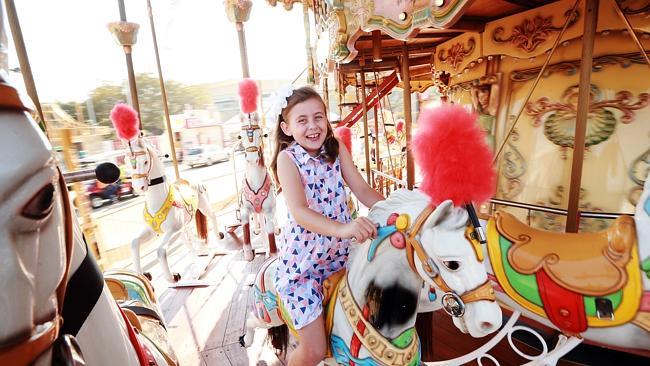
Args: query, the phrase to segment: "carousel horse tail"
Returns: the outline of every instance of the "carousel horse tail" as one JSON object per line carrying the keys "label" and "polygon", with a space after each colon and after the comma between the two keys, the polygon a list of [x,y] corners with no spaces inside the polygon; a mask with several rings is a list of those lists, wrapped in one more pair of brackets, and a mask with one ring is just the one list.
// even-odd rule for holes
{"label": "carousel horse tail", "polygon": [[268,337],[270,338],[271,344],[278,354],[286,354],[289,338],[289,330],[287,324],[282,324],[282,325],[274,327],[269,328],[267,332],[268,332]]}
{"label": "carousel horse tail", "polygon": [[206,216],[199,210],[197,210],[195,216],[195,220],[197,233],[200,239],[204,241],[207,240],[207,231],[208,233],[207,221]]}
{"label": "carousel horse tail", "polygon": [[433,361],[433,341],[432,337],[433,333],[433,322],[434,324],[433,312],[428,312],[424,313],[417,313],[415,327],[416,327],[416,331],[420,340],[421,354],[421,361]]}

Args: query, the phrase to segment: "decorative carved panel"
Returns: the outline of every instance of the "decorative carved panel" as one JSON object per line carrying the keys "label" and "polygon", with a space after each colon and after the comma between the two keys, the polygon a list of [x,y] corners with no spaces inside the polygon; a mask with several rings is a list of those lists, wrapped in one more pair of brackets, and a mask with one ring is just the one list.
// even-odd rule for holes
{"label": "decorative carved panel", "polygon": [[[510,43],[528,53],[532,53],[538,46],[547,40],[554,32],[558,32],[562,30],[563,24],[558,27],[553,25],[553,16],[543,17],[538,15],[533,18],[525,18],[522,23],[513,27],[511,34],[508,38],[502,38],[505,32],[504,27],[497,27],[492,34],[492,39],[498,43]],[[578,19],[579,13],[575,12],[566,28],[570,27],[576,23]]]}
{"label": "decorative carved panel", "polygon": [[463,60],[474,51],[476,43],[473,37],[468,40],[466,49],[464,44],[460,42],[453,44],[448,51],[443,48],[438,54],[438,58],[441,62],[445,63],[449,62],[452,67],[456,70]]}

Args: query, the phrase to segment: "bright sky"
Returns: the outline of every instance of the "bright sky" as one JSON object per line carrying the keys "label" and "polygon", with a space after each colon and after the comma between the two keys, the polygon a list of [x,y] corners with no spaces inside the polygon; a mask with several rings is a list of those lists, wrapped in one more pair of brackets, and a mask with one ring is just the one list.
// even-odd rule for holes
{"label": "bright sky", "polygon": [[[85,100],[91,90],[105,81],[113,83],[126,82],[127,76],[125,57],[121,47],[116,44],[106,26],[110,21],[119,21],[118,0],[23,0],[15,2],[40,101],[57,101]],[[190,84],[242,78],[237,32],[234,24],[227,20],[222,0],[151,0],[164,79],[174,80]],[[289,13],[280,6],[273,8],[264,0],[254,0],[251,16],[245,27],[250,73],[254,79],[293,79],[304,69],[306,62],[302,7],[297,4]],[[139,23],[138,41],[133,50],[133,63],[136,74],[147,72],[157,75],[155,56],[151,31],[147,14],[146,0],[125,0],[127,21]],[[9,68],[18,67],[13,43],[9,35]],[[19,75],[10,72],[10,80],[22,82]]]}

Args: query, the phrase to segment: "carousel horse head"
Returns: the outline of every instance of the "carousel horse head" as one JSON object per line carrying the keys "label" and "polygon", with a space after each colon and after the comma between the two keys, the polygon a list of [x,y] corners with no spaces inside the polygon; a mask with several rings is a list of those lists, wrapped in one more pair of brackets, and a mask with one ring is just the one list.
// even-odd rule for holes
{"label": "carousel horse head", "polygon": [[119,138],[123,141],[127,149],[127,158],[130,163],[132,172],[131,179],[134,191],[139,194],[146,192],[150,184],[150,175],[154,165],[154,155],[142,137],[139,128],[139,119],[136,111],[128,105],[120,103],[115,106],[112,110],[110,116]]}
{"label": "carousel horse head", "polygon": [[422,212],[416,221],[425,220],[420,238],[425,250],[415,252],[420,260],[419,270],[446,294],[441,297],[443,308],[453,317],[456,326],[474,336],[492,332],[501,325],[501,310],[496,302],[494,292],[488,279],[480,241],[484,242],[485,237],[471,202],[485,202],[491,197],[495,187],[496,175],[492,163],[492,152],[485,142],[485,137],[477,123],[477,116],[466,111],[463,107],[456,105],[442,105],[436,108],[423,111],[418,119],[418,130],[414,137],[412,147],[423,177],[420,190],[428,196],[430,205],[423,212],[433,210],[428,218],[420,219]]}
{"label": "carousel horse head", "polygon": [[[469,333],[474,337],[480,337],[490,334],[501,326],[501,311],[495,300],[494,292],[488,279],[481,246],[470,236],[471,226],[466,208],[455,207],[451,201],[447,200],[434,207],[428,203],[428,197],[418,190],[412,191],[401,189],[393,193],[384,201],[379,202],[370,210],[369,218],[375,222],[385,223],[392,228],[388,233],[392,247],[404,250],[411,269],[429,286],[439,288],[443,293],[441,297],[443,307],[448,314],[452,315],[456,326],[464,333]],[[371,246],[370,254],[374,250]]]}
{"label": "carousel horse head", "polygon": [[242,113],[241,118],[241,129],[239,137],[244,148],[245,154],[245,158],[248,163],[257,163],[263,166],[263,158],[262,154],[263,150],[262,143],[262,139],[266,136],[259,125],[259,118],[257,112],[257,100],[259,97],[259,90],[256,82],[251,79],[244,79],[239,83],[238,93],[240,97],[240,105]]}
{"label": "carousel horse head", "polygon": [[0,282],[2,289],[0,296],[0,364],[7,365],[45,364],[51,354],[60,357],[61,347],[69,341],[59,335],[62,308],[72,247],[72,220],[66,185],[57,168],[50,144],[44,134],[26,111],[15,90],[0,78],[0,104],[3,128],[9,132],[0,134],[0,145],[2,149],[0,157]]}

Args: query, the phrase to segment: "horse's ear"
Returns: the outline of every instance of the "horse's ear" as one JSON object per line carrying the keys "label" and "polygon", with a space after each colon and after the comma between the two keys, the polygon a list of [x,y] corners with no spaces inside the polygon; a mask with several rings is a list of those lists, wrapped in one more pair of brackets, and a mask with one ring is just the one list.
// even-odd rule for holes
{"label": "horse's ear", "polygon": [[453,210],[453,202],[450,200],[446,200],[439,204],[435,209],[429,216],[422,227],[432,227],[440,225],[444,221],[445,221]]}

